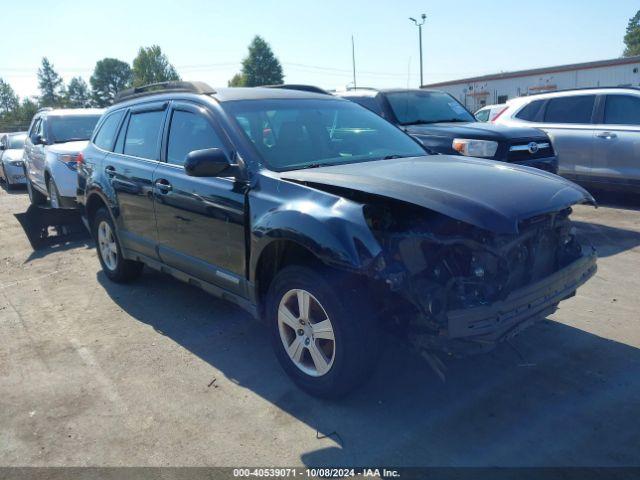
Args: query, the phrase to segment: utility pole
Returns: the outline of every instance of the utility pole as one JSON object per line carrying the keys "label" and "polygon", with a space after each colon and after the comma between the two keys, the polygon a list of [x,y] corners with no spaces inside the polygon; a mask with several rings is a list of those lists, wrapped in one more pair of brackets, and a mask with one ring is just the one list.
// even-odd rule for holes
{"label": "utility pole", "polygon": [[426,20],[426,14],[423,13],[421,16],[421,22],[419,22],[414,18],[410,17],[409,19],[414,22],[414,24],[418,27],[419,33],[419,45],[420,67],[420,88],[423,84],[423,64],[422,41],[422,27]]}
{"label": "utility pole", "polygon": [[358,88],[357,87],[356,80],[356,70],[355,55],[355,51],[354,38],[352,34],[351,38],[352,48],[352,56],[353,76],[353,81],[354,89]]}

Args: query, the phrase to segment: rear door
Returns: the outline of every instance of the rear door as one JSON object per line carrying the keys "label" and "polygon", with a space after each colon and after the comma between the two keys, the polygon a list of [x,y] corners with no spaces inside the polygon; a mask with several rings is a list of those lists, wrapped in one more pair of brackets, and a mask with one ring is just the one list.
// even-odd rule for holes
{"label": "rear door", "polygon": [[575,180],[589,180],[592,175],[592,167],[594,143],[593,139],[594,127],[592,121],[595,105],[596,95],[570,95],[572,96],[554,97],[549,99],[544,107],[542,122],[539,126],[548,133],[558,157],[559,167],[559,174]]}
{"label": "rear door", "polygon": [[611,94],[601,97],[598,121],[594,130],[594,143],[595,147],[593,167],[593,173],[594,181],[619,185],[640,187],[640,96],[629,94]]}
{"label": "rear door", "polygon": [[209,148],[222,148],[232,158],[231,145],[214,117],[208,110],[189,102],[174,102],[168,119],[163,146],[164,161],[154,172],[154,194],[160,258],[167,264],[205,281],[216,284],[235,293],[242,293],[244,286],[245,245],[244,212],[245,202],[244,189],[233,177],[223,178],[199,178],[187,176],[183,166],[187,154],[192,151]]}
{"label": "rear door", "polygon": [[154,102],[135,107],[130,110],[122,126],[113,152],[106,155],[103,164],[105,177],[117,202],[116,217],[121,242],[126,249],[157,259],[157,232],[155,220],[153,200],[153,173],[159,164],[160,154],[161,134],[168,106],[168,102]]}

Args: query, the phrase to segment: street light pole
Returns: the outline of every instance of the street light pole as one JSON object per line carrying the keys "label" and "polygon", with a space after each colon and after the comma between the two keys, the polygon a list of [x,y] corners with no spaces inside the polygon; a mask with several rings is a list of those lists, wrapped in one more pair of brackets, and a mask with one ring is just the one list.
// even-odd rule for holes
{"label": "street light pole", "polygon": [[420,68],[420,88],[423,84],[423,64],[422,41],[422,27],[426,20],[426,14],[423,13],[421,16],[421,22],[419,22],[414,18],[410,17],[409,19],[414,22],[414,24],[418,27],[419,33],[419,46]]}

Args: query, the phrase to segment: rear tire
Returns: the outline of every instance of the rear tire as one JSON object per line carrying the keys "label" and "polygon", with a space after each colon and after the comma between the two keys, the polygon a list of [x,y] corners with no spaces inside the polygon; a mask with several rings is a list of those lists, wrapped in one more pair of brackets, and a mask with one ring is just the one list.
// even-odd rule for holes
{"label": "rear tire", "polygon": [[140,262],[124,259],[122,253],[119,241],[117,237],[116,230],[110,215],[106,209],[102,208],[97,211],[92,220],[92,231],[96,244],[98,256],[102,269],[106,276],[112,281],[118,283],[126,283],[134,280],[140,276],[144,265]]}
{"label": "rear tire", "polygon": [[283,369],[299,387],[312,395],[325,398],[338,398],[345,395],[365,381],[374,369],[379,355],[380,331],[372,309],[364,302],[358,288],[338,273],[324,268],[320,271],[301,266],[289,266],[280,271],[273,280],[267,297],[266,314],[276,355]]}
{"label": "rear tire", "polygon": [[29,197],[31,204],[35,206],[39,206],[44,205],[47,201],[47,197],[34,188],[32,183],[27,177],[27,189]]}

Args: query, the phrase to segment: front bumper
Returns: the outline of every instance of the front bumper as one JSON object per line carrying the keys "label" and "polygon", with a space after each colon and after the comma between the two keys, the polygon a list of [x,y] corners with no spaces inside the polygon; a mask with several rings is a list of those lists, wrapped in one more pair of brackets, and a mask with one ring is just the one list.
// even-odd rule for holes
{"label": "front bumper", "polygon": [[449,340],[465,340],[485,344],[491,344],[511,337],[537,320],[541,319],[554,312],[558,303],[574,294],[577,288],[594,275],[597,269],[595,252],[593,251],[579,258],[564,268],[537,282],[510,293],[505,299],[494,304],[467,309],[448,311],[446,332],[442,332]]}
{"label": "front bumper", "polygon": [[18,184],[26,184],[26,178],[24,173],[24,169],[23,165],[17,166],[12,165],[7,162],[3,163],[3,167],[8,183],[15,185]]}

